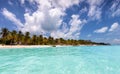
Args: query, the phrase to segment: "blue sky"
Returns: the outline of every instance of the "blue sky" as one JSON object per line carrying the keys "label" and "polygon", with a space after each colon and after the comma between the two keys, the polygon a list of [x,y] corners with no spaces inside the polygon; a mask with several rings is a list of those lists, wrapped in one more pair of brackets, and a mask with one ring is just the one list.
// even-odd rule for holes
{"label": "blue sky", "polygon": [[33,34],[37,34],[37,35],[41,34],[45,36],[51,36],[55,38],[62,38],[60,37],[67,39],[81,39],[90,40],[98,42],[107,42],[113,44],[120,44],[120,0],[0,0],[0,28],[6,27],[7,28],[10,30],[21,30],[24,34],[27,30],[28,31],[33,35]]}

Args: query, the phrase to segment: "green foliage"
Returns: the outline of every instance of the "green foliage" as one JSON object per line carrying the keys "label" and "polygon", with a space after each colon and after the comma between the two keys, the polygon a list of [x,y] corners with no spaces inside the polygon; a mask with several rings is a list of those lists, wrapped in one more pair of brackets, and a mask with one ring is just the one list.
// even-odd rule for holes
{"label": "green foliage", "polygon": [[8,39],[9,32],[7,28],[2,28],[0,35],[1,35],[1,41],[3,45],[6,44],[6,43]]}
{"label": "green foliage", "polygon": [[14,31],[10,31],[6,28],[3,28],[1,31],[0,36],[1,34],[0,42],[1,44],[10,45],[108,45],[110,44],[100,43],[93,42],[89,40],[79,40],[69,39],[67,40],[62,38],[54,39],[54,38],[50,36],[47,38],[48,37],[44,37],[41,35],[38,36],[36,35],[31,36],[29,32],[27,32],[24,34],[20,31],[16,32],[18,31],[12,30]]}

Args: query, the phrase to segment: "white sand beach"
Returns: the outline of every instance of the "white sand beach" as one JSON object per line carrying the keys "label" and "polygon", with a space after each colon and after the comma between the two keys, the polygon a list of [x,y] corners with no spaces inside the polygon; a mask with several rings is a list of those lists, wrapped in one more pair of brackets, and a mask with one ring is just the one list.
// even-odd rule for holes
{"label": "white sand beach", "polygon": [[52,45],[0,45],[0,48],[30,48],[34,47],[37,48],[42,47],[40,48],[45,47],[52,47]]}
{"label": "white sand beach", "polygon": [[73,45],[54,45],[56,46],[52,45],[0,45],[0,48],[38,48],[51,47],[60,47],[71,46]]}
{"label": "white sand beach", "polygon": [[[72,46],[74,45],[0,45],[0,48],[39,48],[52,47],[61,47]],[[97,45],[77,45],[80,46],[99,46]]]}

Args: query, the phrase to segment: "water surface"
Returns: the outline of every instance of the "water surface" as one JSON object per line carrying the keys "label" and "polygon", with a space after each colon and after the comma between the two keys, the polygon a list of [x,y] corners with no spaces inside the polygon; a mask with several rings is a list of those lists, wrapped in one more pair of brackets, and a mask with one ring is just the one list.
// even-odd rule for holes
{"label": "water surface", "polygon": [[38,48],[8,48],[10,49],[4,48],[0,48],[0,74],[120,74],[120,46],[73,46],[75,47],[70,46],[68,47],[56,47]]}

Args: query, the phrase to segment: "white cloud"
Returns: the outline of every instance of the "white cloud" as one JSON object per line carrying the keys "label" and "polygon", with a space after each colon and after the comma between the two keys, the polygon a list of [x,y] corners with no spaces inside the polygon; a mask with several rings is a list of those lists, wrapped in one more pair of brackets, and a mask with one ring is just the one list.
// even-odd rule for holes
{"label": "white cloud", "polygon": [[[44,10],[46,6],[48,8],[55,7],[59,8],[63,10],[67,10],[65,9],[68,8],[72,6],[73,5],[78,5],[80,1],[81,2],[83,0],[34,0],[34,2],[36,2],[39,6],[38,5],[39,9]],[[33,0],[27,0],[31,3],[33,3]]]}
{"label": "white cloud", "polygon": [[20,0],[21,4],[24,4],[25,2],[25,0]]}
{"label": "white cloud", "polygon": [[100,7],[99,7],[103,2],[105,0],[87,0],[88,5],[89,3],[89,8],[88,15],[91,19],[92,17],[92,20],[100,19],[101,17],[102,12]]}
{"label": "white cloud", "polygon": [[113,23],[113,24],[109,30],[109,31],[113,31],[117,29],[119,25],[117,22],[115,23]]}
{"label": "white cloud", "polygon": [[23,28],[23,25],[19,19],[17,19],[16,14],[15,16],[12,12],[8,11],[5,7],[2,11],[2,13],[5,17],[11,21],[20,29],[22,26]]}
{"label": "white cloud", "polygon": [[87,0],[87,2],[91,5],[102,5],[100,4],[104,1],[102,0]]}
{"label": "white cloud", "polygon": [[118,22],[116,22],[112,24],[107,35],[108,37],[119,38],[120,38],[120,33],[119,33],[120,31],[120,27]]}
{"label": "white cloud", "polygon": [[25,25],[22,30],[24,31],[28,31],[32,33],[32,34],[36,34],[37,32],[37,34],[44,33],[45,34],[55,30],[55,29],[59,28],[60,24],[61,26],[62,20],[62,16],[64,16],[65,15],[64,10],[63,12],[60,8],[56,7],[52,8],[54,7],[50,4],[52,3],[47,0],[43,1],[45,0],[36,0],[36,1],[39,5],[38,4],[38,8],[34,13],[33,11],[32,16],[29,12],[24,14],[25,20]]}
{"label": "white cloud", "polygon": [[99,29],[98,29],[93,32],[97,33],[105,33],[108,29],[108,27],[104,27]]}
{"label": "white cloud", "polygon": [[72,18],[69,23],[70,27],[71,28],[68,28],[66,23],[64,23],[64,25],[62,29],[62,30],[55,31],[51,33],[51,37],[52,36],[56,38],[60,38],[60,37],[68,39],[79,39],[80,35],[80,32],[83,26],[86,22],[86,20],[81,20],[79,19],[79,15],[73,15],[71,16]]}
{"label": "white cloud", "polygon": [[9,5],[13,5],[13,2],[12,4],[11,0],[9,0],[8,3]]}
{"label": "white cloud", "polygon": [[80,14],[84,13],[88,11],[87,7],[85,7],[80,10]]}
{"label": "white cloud", "polygon": [[26,21],[23,28],[22,29],[23,32],[29,31],[30,32],[33,34],[37,34],[42,32],[41,25],[40,26],[41,22],[45,21],[44,20],[44,14],[41,12],[35,12],[31,15],[28,13],[26,13],[24,14],[25,20]]}
{"label": "white cloud", "polygon": [[88,33],[87,37],[91,37],[93,35],[89,34]]}
{"label": "white cloud", "polygon": [[[119,34],[120,30],[120,27],[118,22],[114,22],[116,23],[113,23],[109,29],[107,28],[109,27],[104,27],[96,30],[93,32],[98,33],[103,33],[107,32],[103,37],[102,35],[103,38],[98,40],[99,41],[108,42],[106,43],[115,44],[120,44],[120,32]],[[106,31],[110,31],[108,32]]]}
{"label": "white cloud", "polygon": [[115,38],[115,39],[112,40],[112,43],[115,44],[120,44],[120,39]]}
{"label": "white cloud", "polygon": [[119,8],[114,12],[112,14],[113,18],[115,16],[120,16],[120,8]]}
{"label": "white cloud", "polygon": [[113,17],[118,16],[120,16],[120,3],[119,5],[120,1],[120,0],[115,0],[112,5],[110,9]]}
{"label": "white cloud", "polygon": [[[41,34],[45,35],[49,33],[49,34],[53,36],[67,38],[67,36],[70,36],[70,38],[76,37],[78,38],[80,33],[79,32],[82,27],[83,22],[87,22],[84,20],[80,20],[78,15],[76,16],[77,15],[72,16],[72,18],[70,22],[68,23],[63,23],[63,18],[66,14],[65,12],[67,8],[68,8],[74,5],[78,5],[82,0],[27,0],[29,3],[34,4],[36,1],[37,10],[33,12],[30,12],[27,8],[26,11],[24,14],[25,23],[22,24],[19,19],[16,18],[15,14],[12,13],[6,9],[3,10],[3,14],[4,12],[5,11],[11,15],[8,15],[4,14],[4,16],[8,18],[8,19],[14,23],[19,25],[23,27],[20,29],[24,32],[28,31],[32,34]],[[25,4],[26,1],[24,0],[20,0],[21,5]],[[68,24],[70,24],[71,27],[69,28]],[[62,27],[62,29],[59,28]],[[12,20],[11,18],[12,15]],[[73,34],[74,32],[74,36]]]}
{"label": "white cloud", "polygon": [[91,6],[88,13],[88,16],[93,18],[94,19],[100,19],[101,17],[101,10],[95,6]]}
{"label": "white cloud", "polygon": [[[60,27],[58,26],[60,26],[62,22],[62,18],[61,17],[66,13],[62,12],[59,8],[53,8],[55,9],[51,9],[47,12],[45,12],[46,14],[45,15],[45,19],[43,24],[45,25],[41,25],[43,29],[47,31],[51,31],[56,29]],[[46,21],[47,21],[47,22],[46,23]]]}
{"label": "white cloud", "polygon": [[65,9],[68,8],[72,6],[73,5],[78,5],[80,1],[81,2],[83,0],[52,0],[54,6],[62,8],[63,10],[67,10]]}
{"label": "white cloud", "polygon": [[[79,4],[80,0],[73,0],[75,1],[71,0],[59,0],[61,1],[55,0],[34,0],[38,5],[37,4],[38,9],[30,15],[30,13],[29,12],[24,14],[25,18],[25,24],[22,30],[22,31],[26,32],[24,31],[28,31],[32,33],[33,34],[37,34],[35,33],[40,34],[41,34],[41,33],[45,35],[45,34],[50,33],[51,33],[52,36],[55,31],[56,34],[56,32],[60,34],[57,36],[59,37],[61,36],[62,38],[63,34],[58,32],[62,32],[60,31],[62,30],[56,31],[57,30],[61,27],[60,26],[64,25],[62,24],[63,22],[63,16],[66,15],[65,10],[71,6],[75,4],[77,4],[75,5]],[[31,1],[30,3],[32,3]],[[67,25],[66,27],[68,27]]]}
{"label": "white cloud", "polygon": [[80,30],[82,26],[80,24],[83,22],[79,19],[79,15],[73,15],[71,16],[72,18],[69,23],[70,25],[71,26],[69,31],[71,31],[69,32],[74,34],[77,30],[79,31]]}

